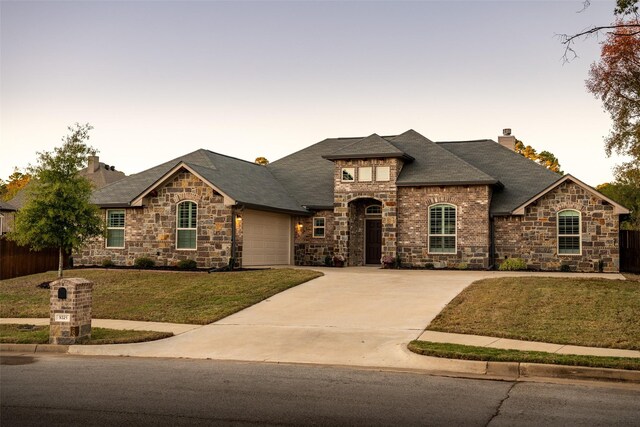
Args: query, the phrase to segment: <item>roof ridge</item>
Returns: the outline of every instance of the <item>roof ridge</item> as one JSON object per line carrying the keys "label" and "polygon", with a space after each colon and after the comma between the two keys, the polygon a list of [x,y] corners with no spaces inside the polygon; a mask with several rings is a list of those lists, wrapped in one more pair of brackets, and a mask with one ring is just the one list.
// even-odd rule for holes
{"label": "roof ridge", "polygon": [[497,144],[498,143],[491,139],[477,139],[473,140],[468,140],[448,141],[433,141],[437,144],[452,143],[464,143],[483,142],[493,142]]}
{"label": "roof ridge", "polygon": [[[199,151],[201,150],[211,154],[213,154],[235,160],[258,166],[264,166],[248,160],[247,160],[239,158],[233,156],[220,153],[207,149],[200,149],[195,151]],[[193,153],[188,153],[191,154]]]}

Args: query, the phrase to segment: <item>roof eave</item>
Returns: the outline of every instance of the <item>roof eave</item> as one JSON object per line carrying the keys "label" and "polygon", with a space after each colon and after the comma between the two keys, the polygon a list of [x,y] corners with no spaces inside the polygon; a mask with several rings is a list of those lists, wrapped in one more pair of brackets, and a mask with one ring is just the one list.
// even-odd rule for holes
{"label": "roof eave", "polygon": [[298,210],[286,208],[277,207],[252,203],[237,201],[236,207],[244,207],[244,208],[257,210],[288,214],[295,215],[302,215],[307,216],[313,214],[305,209],[301,208]]}
{"label": "roof eave", "polygon": [[449,181],[427,182],[424,181],[420,182],[396,182],[396,186],[400,187],[437,186],[445,186],[468,185],[494,185],[498,186],[503,187],[503,184],[498,180],[477,180],[473,181]]}
{"label": "roof eave", "polygon": [[405,153],[369,153],[365,154],[343,154],[323,155],[322,158],[329,160],[341,160],[358,159],[381,158],[398,158],[403,160],[407,162],[412,162],[415,158]]}

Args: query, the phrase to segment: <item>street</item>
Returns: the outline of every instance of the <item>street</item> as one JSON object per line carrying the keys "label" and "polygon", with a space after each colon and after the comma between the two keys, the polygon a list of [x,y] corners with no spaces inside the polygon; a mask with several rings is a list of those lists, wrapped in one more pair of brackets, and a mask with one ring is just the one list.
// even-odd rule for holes
{"label": "street", "polygon": [[473,426],[528,425],[640,425],[640,387],[611,384],[559,384],[479,380],[430,376],[423,373],[383,371],[329,366],[277,364],[208,360],[84,357],[65,355],[4,353],[0,359],[1,408],[0,423],[4,426],[29,425],[238,425],[258,424],[277,425],[457,425]]}

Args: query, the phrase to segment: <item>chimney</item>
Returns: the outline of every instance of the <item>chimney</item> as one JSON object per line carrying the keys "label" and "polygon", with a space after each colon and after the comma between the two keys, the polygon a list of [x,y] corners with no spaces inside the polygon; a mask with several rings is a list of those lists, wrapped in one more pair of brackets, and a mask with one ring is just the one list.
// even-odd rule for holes
{"label": "chimney", "polygon": [[498,143],[503,146],[515,152],[515,148],[516,140],[515,136],[511,135],[511,129],[509,128],[505,128],[502,135],[498,137]]}
{"label": "chimney", "polygon": [[92,155],[88,156],[88,173],[92,173],[96,172],[99,168],[99,157],[95,155]]}

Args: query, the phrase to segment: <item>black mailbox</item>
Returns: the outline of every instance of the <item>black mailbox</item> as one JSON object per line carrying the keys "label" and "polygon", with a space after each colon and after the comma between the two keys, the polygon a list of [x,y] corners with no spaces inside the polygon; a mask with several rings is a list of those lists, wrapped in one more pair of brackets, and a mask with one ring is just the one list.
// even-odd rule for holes
{"label": "black mailbox", "polygon": [[62,287],[61,286],[58,290],[58,299],[67,299],[67,292],[66,288]]}

